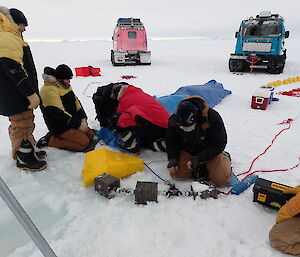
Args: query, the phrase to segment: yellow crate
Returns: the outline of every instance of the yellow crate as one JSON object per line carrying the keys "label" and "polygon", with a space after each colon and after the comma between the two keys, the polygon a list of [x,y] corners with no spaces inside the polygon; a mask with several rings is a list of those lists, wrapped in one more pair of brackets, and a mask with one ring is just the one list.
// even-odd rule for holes
{"label": "yellow crate", "polygon": [[135,173],[139,171],[144,171],[144,161],[141,159],[132,155],[119,153],[108,150],[105,148],[101,148],[87,153],[85,158],[84,167],[82,171],[82,181],[85,186],[91,186],[94,182],[94,178],[104,173],[108,173],[108,174],[117,178],[123,178]]}

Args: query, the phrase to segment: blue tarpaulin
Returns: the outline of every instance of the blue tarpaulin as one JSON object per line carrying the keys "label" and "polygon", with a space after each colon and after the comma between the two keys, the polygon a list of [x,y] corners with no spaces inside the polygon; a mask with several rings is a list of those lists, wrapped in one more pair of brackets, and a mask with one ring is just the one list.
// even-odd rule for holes
{"label": "blue tarpaulin", "polygon": [[178,103],[185,98],[194,95],[200,96],[205,99],[205,100],[211,108],[218,104],[224,97],[232,93],[230,90],[224,89],[223,85],[214,80],[210,80],[210,81],[203,85],[193,85],[183,86],[178,89],[175,93],[169,95],[156,98],[168,111],[171,114],[173,114],[175,110]]}

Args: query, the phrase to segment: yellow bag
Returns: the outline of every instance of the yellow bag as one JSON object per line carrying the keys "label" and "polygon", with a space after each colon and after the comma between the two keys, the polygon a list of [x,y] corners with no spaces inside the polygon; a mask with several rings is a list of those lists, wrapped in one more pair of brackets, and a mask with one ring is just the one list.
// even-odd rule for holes
{"label": "yellow bag", "polygon": [[123,178],[139,171],[144,171],[144,161],[141,159],[132,155],[119,153],[108,150],[105,147],[100,149],[94,150],[87,153],[86,156],[82,173],[83,184],[86,186],[91,186],[94,182],[94,178],[104,173],[107,173],[112,176],[119,178]]}

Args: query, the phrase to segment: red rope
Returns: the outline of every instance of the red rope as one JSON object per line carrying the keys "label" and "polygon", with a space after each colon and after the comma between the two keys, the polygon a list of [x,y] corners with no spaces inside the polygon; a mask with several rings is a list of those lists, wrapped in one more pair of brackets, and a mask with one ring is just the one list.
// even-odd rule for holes
{"label": "red rope", "polygon": [[251,67],[252,66],[256,63],[258,62],[258,56],[256,55],[252,55],[250,54],[248,58],[249,61],[250,59],[250,67],[252,68],[250,68],[250,72],[254,71],[253,70],[253,67]]}
{"label": "red rope", "polygon": [[290,118],[286,120],[285,120],[282,122],[276,125],[287,124],[288,124],[288,127],[283,129],[278,133],[275,136],[272,140],[271,144],[260,154],[256,157],[255,157],[251,163],[250,167],[247,171],[237,174],[237,176],[240,176],[246,174],[250,172],[255,162],[259,157],[263,155],[268,151],[275,141],[278,136],[284,131],[290,129],[291,125],[291,122],[294,120]]}
{"label": "red rope", "polygon": [[298,163],[292,167],[283,169],[266,170],[257,170],[252,172],[248,174],[246,174],[248,175],[244,177],[243,180],[252,175],[255,173],[262,172],[272,172],[287,171],[292,170],[296,168],[300,165],[300,156],[298,159]]}
{"label": "red rope", "polygon": [[[260,154],[256,157],[255,157],[251,163],[250,168],[245,172],[243,172],[236,175],[238,176],[246,174],[247,174],[242,180],[241,181],[245,180],[248,177],[256,173],[261,172],[270,172],[287,171],[292,170],[300,166],[300,156],[298,162],[298,163],[292,167],[284,169],[266,170],[257,170],[250,173],[249,172],[250,172],[255,162],[258,158],[266,153],[273,144],[278,136],[284,131],[290,129],[291,125],[291,122],[294,120],[290,118],[276,125],[287,124],[288,124],[288,127],[283,129],[278,133],[275,136],[272,140],[271,144]],[[223,195],[228,195],[230,194],[232,190],[230,190],[227,192],[217,191],[220,193],[225,194]]]}

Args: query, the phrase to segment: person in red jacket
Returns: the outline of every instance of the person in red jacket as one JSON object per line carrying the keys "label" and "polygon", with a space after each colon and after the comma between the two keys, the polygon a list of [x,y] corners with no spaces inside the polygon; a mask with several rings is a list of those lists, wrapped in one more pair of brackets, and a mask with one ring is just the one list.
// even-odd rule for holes
{"label": "person in red jacket", "polygon": [[166,109],[155,99],[141,90],[141,89],[132,85],[116,84],[112,90],[111,98],[118,100],[117,112],[112,116],[112,124],[116,132],[119,136],[122,142],[120,142],[120,147],[132,153],[138,154],[140,146],[146,147],[156,151],[166,151],[165,140],[165,133],[168,126],[168,120],[170,116]]}

